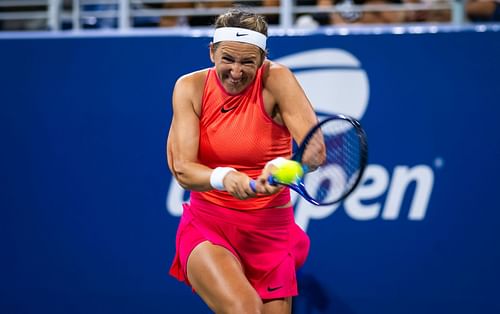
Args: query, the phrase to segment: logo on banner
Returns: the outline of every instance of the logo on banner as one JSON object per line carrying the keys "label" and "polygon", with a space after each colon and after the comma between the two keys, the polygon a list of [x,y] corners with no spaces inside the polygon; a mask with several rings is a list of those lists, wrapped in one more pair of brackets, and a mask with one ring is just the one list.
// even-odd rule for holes
{"label": "logo on banner", "polygon": [[[314,107],[319,118],[335,113],[341,113],[362,120],[369,102],[369,79],[359,60],[349,52],[339,49],[318,49],[305,51],[274,60],[289,67],[294,73]],[[370,164],[365,171],[361,184],[342,204],[346,214],[354,220],[364,221],[373,219],[394,220],[402,216],[401,211],[404,201],[412,191],[407,220],[423,220],[425,217],[434,182],[434,172],[430,166],[423,164],[413,166],[399,165],[390,170],[381,165]],[[295,218],[297,223],[303,230],[307,230],[309,223],[312,219],[323,219],[331,215],[339,208],[340,204],[335,204],[328,207],[317,207],[302,199],[292,192],[292,199],[295,209]],[[174,216],[180,216],[182,212],[182,202],[187,199],[187,194],[176,181],[172,180],[167,196],[166,203],[167,210]],[[385,200],[379,200],[385,194]]]}

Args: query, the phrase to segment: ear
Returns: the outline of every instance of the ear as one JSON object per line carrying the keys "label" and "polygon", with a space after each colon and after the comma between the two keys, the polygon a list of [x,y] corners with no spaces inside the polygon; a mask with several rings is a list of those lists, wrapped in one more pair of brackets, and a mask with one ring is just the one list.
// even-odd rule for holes
{"label": "ear", "polygon": [[212,63],[215,63],[215,56],[214,58],[215,51],[214,44],[212,43],[210,43],[209,49],[210,59]]}

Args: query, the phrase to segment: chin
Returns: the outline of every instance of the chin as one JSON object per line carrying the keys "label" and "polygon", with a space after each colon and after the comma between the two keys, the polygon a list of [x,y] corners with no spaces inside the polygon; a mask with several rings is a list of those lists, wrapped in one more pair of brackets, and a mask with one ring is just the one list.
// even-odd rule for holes
{"label": "chin", "polygon": [[244,90],[244,86],[241,84],[236,85],[229,83],[224,86],[227,92],[232,93],[230,94],[235,94],[239,93]]}

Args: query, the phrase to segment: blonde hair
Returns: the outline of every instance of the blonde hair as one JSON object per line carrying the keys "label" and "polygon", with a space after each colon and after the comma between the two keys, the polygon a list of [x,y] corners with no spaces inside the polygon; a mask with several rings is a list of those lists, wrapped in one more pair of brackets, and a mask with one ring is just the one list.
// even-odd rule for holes
{"label": "blonde hair", "polygon": [[267,36],[268,29],[268,25],[264,17],[248,10],[244,10],[239,8],[234,8],[225,13],[218,16],[214,24],[215,28],[228,27],[236,27],[248,29],[261,33]]}

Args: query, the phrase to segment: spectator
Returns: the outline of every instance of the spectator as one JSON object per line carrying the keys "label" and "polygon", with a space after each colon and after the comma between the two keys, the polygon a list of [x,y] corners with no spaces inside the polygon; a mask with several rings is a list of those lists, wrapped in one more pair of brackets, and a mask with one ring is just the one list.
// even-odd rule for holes
{"label": "spectator", "polygon": [[[297,16],[296,23],[297,26],[302,26],[306,25],[312,27],[320,25],[330,25],[330,14],[326,12],[324,13],[302,14]],[[301,6],[312,6],[316,5],[321,6],[329,6],[332,4],[330,1],[318,0],[296,0],[296,5]]]}
{"label": "spectator", "polygon": [[[428,18],[428,16],[427,11],[423,10],[407,10],[409,11],[405,11],[405,22],[412,23],[426,22]],[[420,0],[404,0],[404,3],[409,4],[418,4],[423,2]]]}
{"label": "spectator", "polygon": [[[235,6],[240,7],[240,6],[244,8],[247,7],[247,8],[256,7],[277,8],[281,7],[280,6],[280,0],[262,0],[258,1],[234,1]],[[260,15],[262,15],[265,17],[268,24],[279,24],[279,14],[264,14],[264,13]]]}
{"label": "spectator", "polygon": [[[432,9],[430,5],[437,4],[450,4],[450,1],[446,0],[403,0],[404,3],[411,4],[420,4],[429,6],[429,10],[406,11],[405,18],[405,22],[411,23],[426,22],[451,22],[451,8],[443,9]],[[455,1],[457,0],[450,0]]]}
{"label": "spectator", "polygon": [[465,8],[466,14],[470,21],[475,22],[485,22],[500,21],[500,0],[468,0]]}
{"label": "spectator", "polygon": [[[233,7],[233,1],[212,1],[208,2],[195,2],[195,9],[203,9],[224,8],[228,8]],[[216,17],[220,14],[215,14],[211,16],[192,16],[188,18],[190,26],[210,26],[214,24]]]}
{"label": "spectator", "polygon": [[[214,23],[215,19],[218,14],[212,15],[202,15],[180,16],[163,16],[160,20],[160,27],[166,27],[183,26],[187,25],[192,26],[210,26]],[[162,6],[166,9],[196,9],[200,10],[204,9],[223,8],[233,7],[233,1],[215,1],[205,2],[185,1],[187,2],[170,3],[166,3]]]}
{"label": "spectator", "polygon": [[372,5],[381,4],[400,4],[401,0],[318,0],[319,5],[331,5],[331,1],[339,8],[340,12],[337,12],[330,15],[330,24],[379,24],[402,23],[404,20],[404,12],[400,11],[361,11],[354,7],[354,5],[360,5],[360,6],[368,4]]}
{"label": "spectator", "polygon": [[[167,27],[184,26],[188,24],[188,17],[182,16],[177,16],[173,15],[169,16],[161,16],[159,26],[162,27]],[[168,2],[163,4],[163,8],[166,9],[190,9],[194,8],[194,3],[192,2],[172,3],[168,3]]]}

